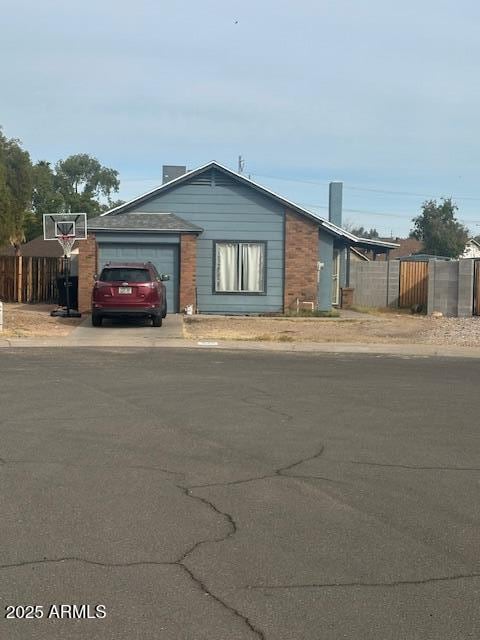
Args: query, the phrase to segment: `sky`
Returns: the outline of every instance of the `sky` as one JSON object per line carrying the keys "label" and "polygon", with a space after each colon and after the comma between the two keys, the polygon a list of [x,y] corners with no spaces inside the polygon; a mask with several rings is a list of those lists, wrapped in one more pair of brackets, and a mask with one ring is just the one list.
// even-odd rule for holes
{"label": "sky", "polygon": [[475,235],[480,234],[480,162],[479,3],[472,0],[396,0],[237,1],[87,0],[75,4],[64,0],[1,0],[0,77],[0,124],[8,137],[20,138],[34,160],[56,161],[75,153],[88,153],[119,172],[121,185],[118,197],[129,200],[161,184],[162,164],[180,164],[192,169],[214,160],[236,170],[239,154],[245,159],[245,174],[281,195],[327,217],[328,181],[344,181],[344,223],[378,229],[381,236],[405,236],[426,199],[452,196],[459,208],[457,216]]}

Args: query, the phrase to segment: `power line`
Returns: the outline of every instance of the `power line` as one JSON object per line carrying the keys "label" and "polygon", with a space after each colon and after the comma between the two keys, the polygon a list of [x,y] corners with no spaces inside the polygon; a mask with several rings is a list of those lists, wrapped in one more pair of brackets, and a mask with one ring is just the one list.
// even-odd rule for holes
{"label": "power line", "polygon": [[[370,215],[375,216],[391,218],[395,218],[408,219],[412,220],[415,215],[404,213],[406,214],[394,214],[390,213],[376,212],[365,210],[352,209],[344,208],[342,212],[349,213],[355,213],[370,216]],[[308,207],[314,209],[324,209],[328,210],[328,206],[315,204],[299,203],[304,207]],[[464,224],[480,224],[480,220],[470,220],[463,217],[458,220]]]}
{"label": "power line", "polygon": [[[391,213],[377,212],[366,210],[344,208],[342,212],[351,213],[355,213],[365,215],[369,215],[385,217],[392,217],[405,219],[406,218],[413,218],[412,214],[395,214]],[[302,204],[302,206],[313,208],[328,209],[328,206],[323,205],[311,204]]]}
{"label": "power line", "polygon": [[[423,198],[440,199],[446,196],[436,196],[431,194],[419,193],[404,191],[384,190],[386,189],[363,187],[354,185],[350,185],[344,182],[344,189],[369,192],[374,193],[378,193],[401,196],[418,197]],[[263,178],[271,179],[283,182],[288,182],[314,185],[321,186],[328,186],[330,182],[325,182],[294,178],[285,178],[256,174],[258,177]],[[480,201],[480,197],[466,196],[457,195],[452,197],[452,199],[461,200]]]}
{"label": "power line", "polygon": [[[371,215],[385,217],[392,217],[405,219],[406,218],[412,218],[412,214],[392,214],[362,210],[344,208],[342,212],[350,213],[354,213],[367,215]],[[325,209],[329,210],[327,206],[321,205],[308,204],[302,203],[301,206],[308,207],[316,209]]]}
{"label": "power line", "polygon": [[308,184],[324,186],[328,186],[330,182],[322,182],[302,179],[282,178],[277,177],[258,174],[251,174],[257,177],[271,179],[284,182],[288,182]]}
{"label": "power line", "polygon": [[[351,185],[344,185],[345,189],[368,192],[412,197],[417,197],[435,199],[440,199],[446,196],[433,196],[430,194],[426,194],[410,192],[400,191],[395,191],[373,188],[362,187]],[[456,195],[458,196],[452,196],[452,199],[461,200],[465,200],[480,201],[480,197],[464,196]]]}

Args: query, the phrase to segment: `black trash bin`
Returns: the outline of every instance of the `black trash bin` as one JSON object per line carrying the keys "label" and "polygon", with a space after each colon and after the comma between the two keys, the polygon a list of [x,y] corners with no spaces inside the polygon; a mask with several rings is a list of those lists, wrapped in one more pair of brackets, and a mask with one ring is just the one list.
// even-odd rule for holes
{"label": "black trash bin", "polygon": [[[69,276],[69,307],[72,309],[78,309],[78,276]],[[67,307],[67,300],[65,283],[65,279],[63,275],[62,276],[58,276],[56,281],[57,285],[58,293],[58,305],[62,307]]]}

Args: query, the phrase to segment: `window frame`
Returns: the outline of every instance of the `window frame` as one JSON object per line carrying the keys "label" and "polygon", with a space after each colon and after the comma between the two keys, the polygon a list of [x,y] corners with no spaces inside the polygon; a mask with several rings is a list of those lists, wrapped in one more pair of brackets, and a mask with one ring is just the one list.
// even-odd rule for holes
{"label": "window frame", "polygon": [[[132,267],[110,266],[104,265],[101,270],[99,276],[99,280],[105,282],[131,282],[132,284],[136,283],[153,282],[151,270],[147,267]],[[140,280],[132,280],[128,278],[118,278],[114,280],[102,280],[102,275],[105,271],[112,272],[118,271],[119,272],[141,272],[145,273],[148,277],[148,279]]]}
{"label": "window frame", "polygon": [[[226,239],[213,240],[212,279],[212,293],[215,295],[240,296],[267,296],[267,253],[268,243],[264,240],[248,240]],[[246,244],[255,244],[263,246],[263,291],[217,291],[217,244],[235,244],[239,245]]]}

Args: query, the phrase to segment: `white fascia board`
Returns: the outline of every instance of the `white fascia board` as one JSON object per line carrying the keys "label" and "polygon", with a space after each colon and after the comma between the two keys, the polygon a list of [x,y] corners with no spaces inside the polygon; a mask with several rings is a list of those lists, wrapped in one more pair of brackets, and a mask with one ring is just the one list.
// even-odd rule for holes
{"label": "white fascia board", "polygon": [[158,229],[137,228],[139,227],[132,228],[98,227],[94,227],[88,230],[95,231],[124,232],[136,232],[141,233],[145,232],[168,233],[199,233],[202,231],[199,229]]}

